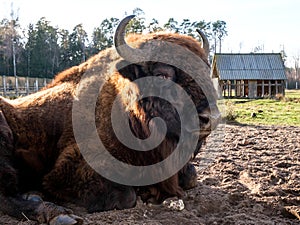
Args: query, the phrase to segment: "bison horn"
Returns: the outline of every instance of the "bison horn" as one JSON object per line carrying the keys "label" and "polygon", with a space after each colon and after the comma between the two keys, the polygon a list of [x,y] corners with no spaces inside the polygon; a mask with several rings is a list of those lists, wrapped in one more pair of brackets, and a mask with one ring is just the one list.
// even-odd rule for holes
{"label": "bison horn", "polygon": [[196,29],[196,31],[200,34],[202,41],[202,48],[204,49],[207,56],[209,55],[209,42],[206,36],[200,29]]}
{"label": "bison horn", "polygon": [[139,62],[143,61],[143,51],[140,50],[142,49],[136,49],[131,47],[126,43],[125,39],[126,27],[130,21],[131,19],[135,17],[135,15],[132,15],[125,17],[119,24],[116,30],[116,32],[114,38],[115,47],[117,52],[121,57],[130,62]]}

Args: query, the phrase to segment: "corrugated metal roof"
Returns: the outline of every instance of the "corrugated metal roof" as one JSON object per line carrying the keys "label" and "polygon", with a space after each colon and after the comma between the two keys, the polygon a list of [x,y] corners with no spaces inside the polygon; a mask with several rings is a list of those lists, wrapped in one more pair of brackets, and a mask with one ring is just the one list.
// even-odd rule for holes
{"label": "corrugated metal roof", "polygon": [[219,76],[221,80],[286,80],[285,68],[280,53],[268,53],[256,54],[253,53],[249,54],[215,54],[214,59],[213,67],[216,67]]}

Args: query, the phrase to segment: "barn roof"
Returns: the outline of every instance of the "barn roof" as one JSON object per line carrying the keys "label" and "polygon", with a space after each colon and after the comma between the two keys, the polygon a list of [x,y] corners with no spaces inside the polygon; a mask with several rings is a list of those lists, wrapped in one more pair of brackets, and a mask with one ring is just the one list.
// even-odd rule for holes
{"label": "barn roof", "polygon": [[212,72],[212,78],[218,78],[221,80],[286,80],[285,68],[283,62],[282,58],[280,53],[265,53],[233,54],[224,54],[215,54],[213,61]]}

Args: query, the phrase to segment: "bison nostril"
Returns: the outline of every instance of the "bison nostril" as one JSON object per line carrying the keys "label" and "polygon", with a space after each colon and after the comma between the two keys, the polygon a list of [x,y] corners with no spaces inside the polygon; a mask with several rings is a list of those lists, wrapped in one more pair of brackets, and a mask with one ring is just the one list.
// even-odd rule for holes
{"label": "bison nostril", "polygon": [[221,119],[221,118],[220,114],[213,114],[206,117],[207,116],[201,116],[199,117],[201,121],[200,122],[201,130],[209,131],[213,131],[217,126],[219,123]]}
{"label": "bison nostril", "polygon": [[209,117],[205,116],[201,116],[203,115],[199,116],[200,122],[200,124],[208,124],[210,121]]}
{"label": "bison nostril", "polygon": [[201,130],[204,130],[211,131],[215,129],[219,123],[221,119],[221,114],[216,105],[214,104],[212,104],[204,110],[199,114],[199,118],[200,122]]}

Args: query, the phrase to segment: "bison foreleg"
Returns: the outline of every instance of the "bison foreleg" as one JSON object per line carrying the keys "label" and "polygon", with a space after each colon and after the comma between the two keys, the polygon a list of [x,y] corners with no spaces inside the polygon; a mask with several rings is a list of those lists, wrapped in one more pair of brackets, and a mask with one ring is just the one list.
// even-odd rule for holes
{"label": "bison foreleg", "polygon": [[197,173],[195,167],[191,163],[187,163],[179,172],[178,175],[179,179],[179,183],[180,187],[186,190],[193,188],[197,185]]}
{"label": "bison foreleg", "polygon": [[62,150],[53,168],[43,179],[43,188],[50,195],[61,201],[70,201],[86,208],[90,212],[105,211],[109,210],[131,208],[135,206],[136,202],[136,194],[134,188],[130,186],[126,186],[114,183],[104,178],[90,167],[79,153],[78,146],[74,143],[73,145],[69,145]]}
{"label": "bison foreleg", "polygon": [[12,131],[10,128],[2,111],[0,109],[0,211],[6,214],[20,219],[27,218],[43,223],[47,223],[61,225],[65,225],[82,224],[82,219],[73,215],[71,211],[49,202],[44,202],[41,198],[37,197],[28,196],[24,198],[24,196],[20,195],[18,185],[18,174],[14,166],[15,165],[14,158],[14,141]]}

